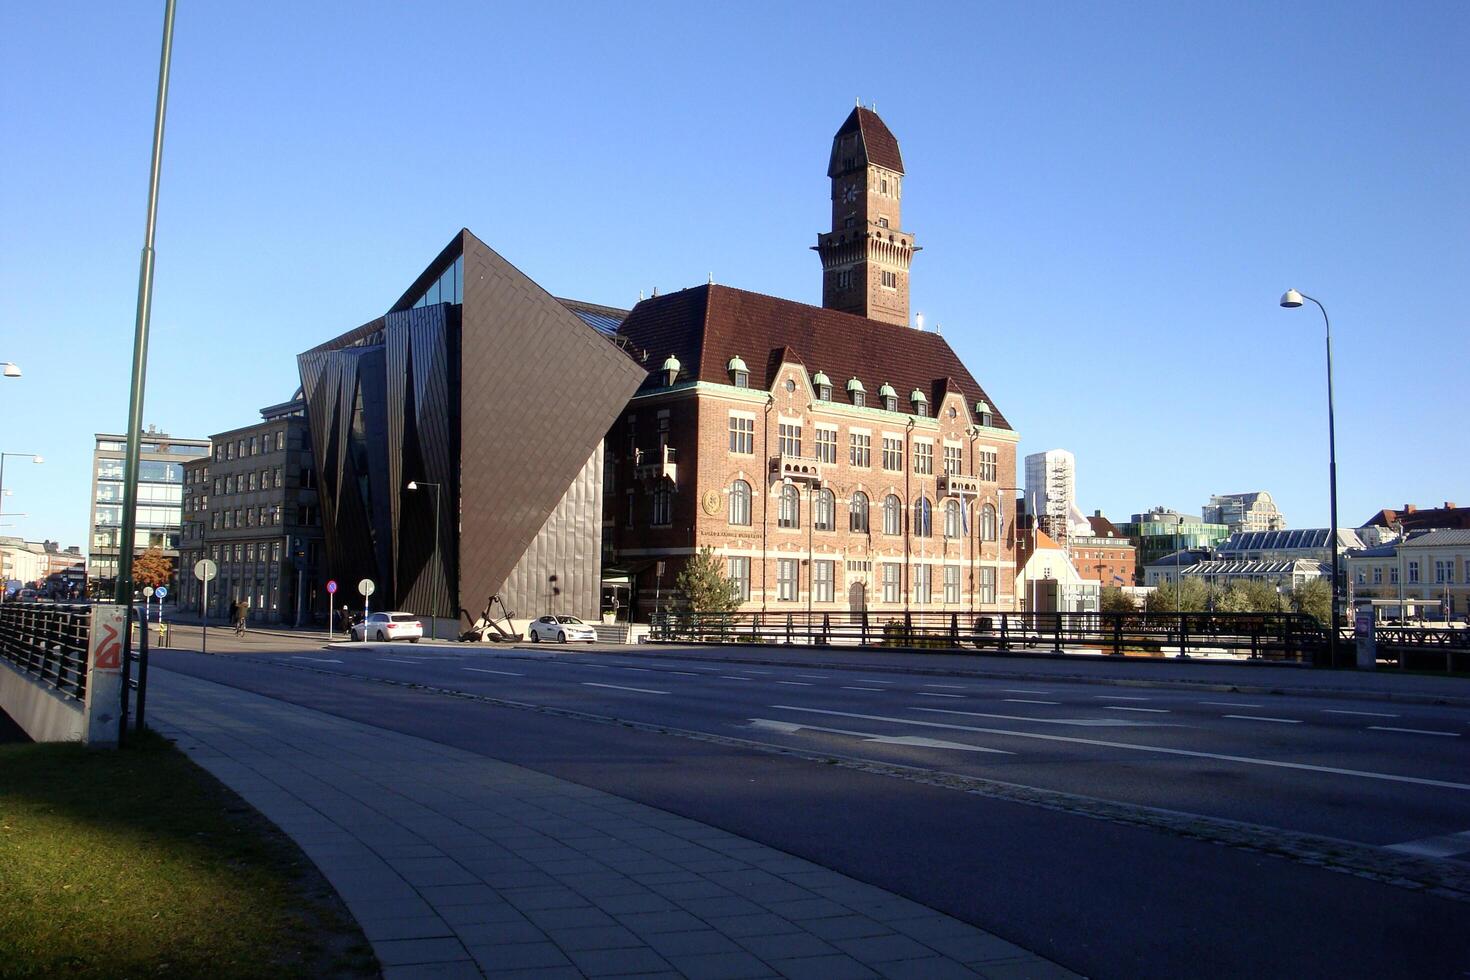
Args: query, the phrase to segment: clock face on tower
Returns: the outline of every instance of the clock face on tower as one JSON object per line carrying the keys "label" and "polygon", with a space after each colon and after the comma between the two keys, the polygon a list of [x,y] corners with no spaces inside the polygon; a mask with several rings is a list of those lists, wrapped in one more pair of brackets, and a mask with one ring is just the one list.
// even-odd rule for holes
{"label": "clock face on tower", "polygon": [[851,203],[855,202],[858,196],[858,189],[856,184],[848,183],[842,193],[842,199],[847,203]]}

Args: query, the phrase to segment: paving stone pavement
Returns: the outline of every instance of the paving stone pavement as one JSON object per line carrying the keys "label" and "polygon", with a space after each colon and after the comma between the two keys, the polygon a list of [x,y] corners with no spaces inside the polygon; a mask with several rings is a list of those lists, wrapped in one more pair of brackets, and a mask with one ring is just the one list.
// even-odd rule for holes
{"label": "paving stone pavement", "polygon": [[756,842],[633,801],[451,747],[156,668],[150,674],[150,723],[294,839],[340,894],[372,944],[387,978],[534,977],[842,978],[903,977],[1061,978],[1075,975],[1013,944],[917,903]]}

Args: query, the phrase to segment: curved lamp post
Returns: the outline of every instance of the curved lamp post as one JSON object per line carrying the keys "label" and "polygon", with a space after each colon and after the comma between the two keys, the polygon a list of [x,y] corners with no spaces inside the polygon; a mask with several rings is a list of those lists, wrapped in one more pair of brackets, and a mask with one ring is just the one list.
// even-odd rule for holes
{"label": "curved lamp post", "polygon": [[18,378],[22,376],[22,372],[19,366],[12,362],[3,362],[3,376],[7,378]]}
{"label": "curved lamp post", "polygon": [[[4,484],[3,485],[4,467],[4,460],[9,457],[26,458],[30,458],[34,464],[39,464],[44,463],[44,458],[37,454],[0,452],[0,510],[3,510]],[[10,516],[21,516],[12,513]]]}
{"label": "curved lamp post", "polygon": [[1331,631],[1329,638],[1329,659],[1332,666],[1339,666],[1338,657],[1340,630],[1339,587],[1339,550],[1337,528],[1337,471],[1335,457],[1335,426],[1333,400],[1332,361],[1332,350],[1329,318],[1324,306],[1317,299],[1289,288],[1281,297],[1280,304],[1283,308],[1294,309],[1303,306],[1306,300],[1316,305],[1323,315],[1325,328],[1329,434],[1329,473],[1330,517],[1329,538],[1331,549]]}

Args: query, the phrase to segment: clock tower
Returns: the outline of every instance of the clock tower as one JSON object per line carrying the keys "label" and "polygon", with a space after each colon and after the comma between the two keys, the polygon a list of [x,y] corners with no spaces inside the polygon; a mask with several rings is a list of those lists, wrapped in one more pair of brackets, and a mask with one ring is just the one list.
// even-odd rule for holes
{"label": "clock tower", "polygon": [[910,233],[901,229],[901,199],[904,170],[897,141],[876,113],[858,104],[834,136],[828,172],[831,183],[832,217],[831,231],[819,234],[816,246],[823,268],[823,307],[905,326],[909,320],[909,271],[913,253],[918,250]]}

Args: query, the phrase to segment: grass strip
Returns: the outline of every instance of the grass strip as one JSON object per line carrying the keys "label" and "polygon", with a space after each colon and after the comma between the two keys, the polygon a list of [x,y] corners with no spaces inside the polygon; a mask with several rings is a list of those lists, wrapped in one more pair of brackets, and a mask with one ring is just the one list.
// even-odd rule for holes
{"label": "grass strip", "polygon": [[310,860],[278,829],[159,735],[144,732],[121,750],[90,749],[80,744],[0,744],[0,977],[313,977],[354,978],[379,976],[378,965],[358,926]]}

